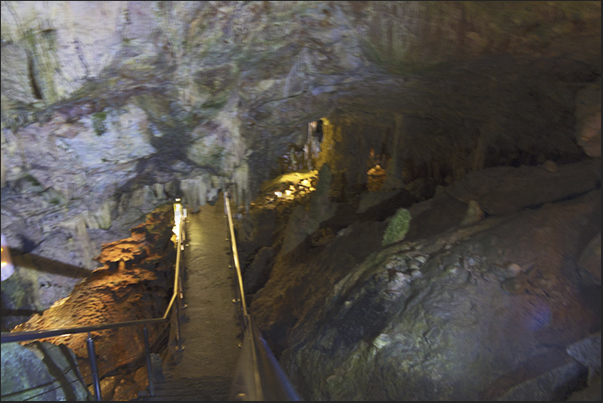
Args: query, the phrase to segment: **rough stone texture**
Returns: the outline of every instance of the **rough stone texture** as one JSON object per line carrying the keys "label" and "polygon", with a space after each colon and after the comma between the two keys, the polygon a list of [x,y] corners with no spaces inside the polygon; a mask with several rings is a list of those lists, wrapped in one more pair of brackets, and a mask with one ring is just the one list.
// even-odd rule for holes
{"label": "rough stone texture", "polygon": [[72,350],[65,346],[57,346],[47,342],[37,342],[24,347],[17,343],[2,343],[2,400],[19,401],[27,400],[40,401],[83,401],[91,398],[78,368],[75,355]]}
{"label": "rough stone texture", "polygon": [[[600,306],[593,302],[591,286],[578,275],[577,261],[580,252],[600,227],[600,191],[596,190],[578,198],[503,217],[491,217],[463,227],[459,226],[468,208],[460,208],[457,221],[445,231],[441,229],[379,251],[377,243],[385,230],[384,223],[356,224],[326,244],[310,249],[303,244],[290,254],[277,256],[267,285],[255,295],[251,307],[253,316],[279,357],[295,386],[305,399],[320,400],[496,399],[510,389],[563,364],[566,346],[600,327]],[[435,204],[436,199],[422,211],[434,213],[447,204]],[[543,389],[547,394],[560,382],[555,381]],[[370,231],[371,225],[379,229],[381,236]]]}
{"label": "rough stone texture", "polygon": [[253,294],[259,290],[267,281],[269,277],[272,264],[272,262],[276,254],[273,248],[269,247],[262,247],[255,255],[253,260],[245,269],[243,273],[243,283],[245,287],[245,294]]}
{"label": "rough stone texture", "polygon": [[586,246],[579,258],[578,263],[579,267],[584,271],[586,275],[591,277],[596,284],[601,285],[601,233],[598,233]]}
{"label": "rough stone texture", "polygon": [[599,332],[570,345],[566,348],[568,354],[587,367],[592,367],[596,369],[600,372],[601,364],[601,333]]}
{"label": "rough stone texture", "polygon": [[587,374],[587,369],[579,363],[575,362],[570,362],[565,365],[558,367],[539,376],[514,387],[496,400],[502,401],[561,401],[565,400],[569,397],[573,390],[579,389],[584,382]]}
{"label": "rough stone texture", "polygon": [[317,230],[322,222],[332,217],[335,211],[335,207],[330,201],[330,189],[333,179],[330,168],[327,164],[323,164],[319,172],[316,190],[311,196],[308,207],[298,205],[293,209],[283,235],[283,240],[281,253],[285,254],[291,251],[302,242],[311,234]]}
{"label": "rough stone texture", "polygon": [[569,401],[597,401],[601,400],[601,374],[597,374],[587,388],[578,391],[571,394],[567,399]]}
{"label": "rough stone texture", "polygon": [[576,135],[578,143],[585,151],[587,155],[594,157],[601,157],[601,84],[600,79],[597,82],[589,85],[580,91],[576,96]]}
{"label": "rough stone texture", "polygon": [[369,208],[378,204],[383,201],[388,199],[394,196],[399,192],[395,191],[387,192],[375,191],[370,192],[362,193],[358,208],[357,213],[361,213],[366,212]]}
{"label": "rough stone texture", "polygon": [[[407,240],[435,235],[461,224],[473,199],[487,215],[510,213],[600,187],[600,173],[587,173],[572,182],[565,182],[568,165],[600,152],[600,107],[597,121],[597,85],[600,93],[601,2],[10,2],[2,2],[2,109],[2,230],[14,250],[62,264],[56,271],[64,275],[67,265],[92,270],[101,244],[124,237],[157,205],[175,197],[189,199],[192,208],[215,199],[218,189],[228,189],[248,211],[263,181],[271,176],[284,153],[307,142],[307,123],[325,117],[323,142],[316,168],[328,163],[333,175],[330,192],[338,202],[347,203],[367,185],[372,149],[386,162],[384,191],[406,188],[418,199],[432,198],[438,185],[455,183],[485,167],[512,166],[516,173],[538,168],[543,176],[518,193],[506,197],[507,207],[481,197],[435,197],[431,214],[413,218]],[[321,224],[313,221],[284,248],[299,258],[295,248],[311,246],[341,253],[338,274],[325,274],[326,282],[302,292],[304,303],[278,292],[285,303],[267,317],[283,322],[264,325],[276,334],[284,332],[315,302],[344,275],[378,247],[364,235],[382,239],[383,223],[368,220],[395,211],[394,200],[410,200],[409,194],[400,194],[367,210],[362,222],[352,225],[338,213]],[[34,274],[21,263],[13,290],[28,290],[20,296],[27,310],[39,311],[74,285],[77,275],[63,279]],[[564,184],[541,198],[539,183]],[[391,281],[402,288],[410,274],[393,272]],[[328,393],[337,376],[325,384],[312,384]],[[327,262],[315,262],[308,266],[323,270]],[[283,256],[277,257],[275,267],[286,267]],[[557,171],[548,169],[547,160],[559,165]],[[298,224],[307,225],[298,207]],[[276,271],[273,281],[288,280]],[[300,272],[290,274],[293,280],[303,277]]]}
{"label": "rough stone texture", "polygon": [[472,200],[476,201],[484,212],[490,215],[501,215],[514,213],[528,207],[534,207],[546,202],[552,202],[564,199],[570,196],[587,192],[596,188],[599,182],[600,160],[589,160],[582,162],[560,166],[557,172],[549,172],[539,167],[531,167],[523,166],[519,168],[507,167],[497,167],[472,173],[468,175],[462,180],[451,185],[446,191],[451,195],[461,201],[468,203]]}
{"label": "rough stone texture", "polygon": [[[169,298],[168,291],[173,284],[171,270],[175,261],[175,252],[172,240],[173,214],[172,205],[166,205],[155,210],[147,216],[147,221],[131,230],[131,237],[103,245],[102,253],[95,258],[104,265],[95,270],[83,281],[77,284],[69,295],[40,314],[35,314],[30,320],[13,328],[10,332],[66,328],[121,322],[139,319],[149,319],[163,316]],[[138,327],[123,327],[93,333],[100,376],[140,359],[144,346],[142,329]],[[52,343],[69,347],[75,354],[86,382],[91,383],[86,342],[87,334],[81,333],[57,338],[42,339]],[[148,327],[151,341],[157,334],[162,325],[153,325]]]}
{"label": "rough stone texture", "polygon": [[[193,207],[215,199],[216,191],[234,183],[237,204],[247,206],[291,145],[302,146],[306,141],[308,123],[325,116],[325,143],[318,167],[328,161],[341,197],[349,197],[351,186],[366,184],[367,159],[372,148],[387,162],[387,191],[421,178],[426,198],[437,184],[462,178],[465,173],[485,166],[575,161],[584,152],[576,142],[576,130],[591,133],[592,89],[600,83],[600,2],[453,3],[447,2],[183,2],[35,3],[9,1],[2,3],[2,228],[12,248],[22,249],[25,237],[34,243],[33,253],[50,259],[94,269],[92,258],[106,240],[123,238],[155,205],[187,193]],[[75,234],[59,225],[82,216],[87,227]],[[74,238],[74,247],[65,247],[54,240]]]}

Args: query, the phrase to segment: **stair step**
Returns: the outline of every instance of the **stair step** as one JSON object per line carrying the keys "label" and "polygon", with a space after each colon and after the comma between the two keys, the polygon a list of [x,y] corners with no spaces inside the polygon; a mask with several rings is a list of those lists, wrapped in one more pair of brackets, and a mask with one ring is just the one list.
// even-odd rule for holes
{"label": "stair step", "polygon": [[149,396],[148,390],[139,394],[137,401],[165,401],[176,400],[219,401],[226,400],[231,384],[231,378],[227,377],[213,376],[208,377],[175,379],[161,383],[155,384],[155,396]]}
{"label": "stair step", "polygon": [[202,389],[155,389],[155,396],[169,396],[173,395],[184,396],[195,395],[207,393],[208,392]]}
{"label": "stair step", "polygon": [[227,400],[225,396],[211,396],[196,395],[192,396],[160,396],[148,397],[133,399],[139,401],[223,401]]}
{"label": "stair step", "polygon": [[155,390],[164,390],[187,389],[198,389],[202,390],[208,388],[214,388],[218,386],[223,387],[229,387],[231,383],[231,379],[225,378],[221,378],[219,379],[203,379],[192,381],[186,381],[168,382],[155,384]]}

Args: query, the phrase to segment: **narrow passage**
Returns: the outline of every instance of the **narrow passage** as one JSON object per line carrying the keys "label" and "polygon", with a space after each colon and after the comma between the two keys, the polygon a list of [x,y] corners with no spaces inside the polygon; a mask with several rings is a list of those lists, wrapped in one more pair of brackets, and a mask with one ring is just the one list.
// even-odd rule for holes
{"label": "narrow passage", "polygon": [[223,195],[214,206],[206,205],[201,207],[198,213],[188,215],[188,221],[185,226],[186,234],[183,259],[185,270],[183,281],[184,302],[188,307],[183,311],[184,317],[181,323],[182,341],[185,348],[183,352],[174,352],[174,359],[165,374],[167,379],[175,380],[184,378],[221,377],[232,379],[240,352],[237,335],[240,330],[236,317],[236,308],[232,301],[234,294],[232,284],[233,270],[229,268],[230,260],[227,222],[224,213]]}

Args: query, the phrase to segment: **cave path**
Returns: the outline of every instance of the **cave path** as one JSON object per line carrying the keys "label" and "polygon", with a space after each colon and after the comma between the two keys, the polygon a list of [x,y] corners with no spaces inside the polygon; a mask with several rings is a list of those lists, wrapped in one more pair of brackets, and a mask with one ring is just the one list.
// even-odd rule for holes
{"label": "cave path", "polygon": [[214,206],[208,205],[201,206],[200,211],[194,214],[189,213],[185,227],[186,233],[184,254],[183,258],[185,274],[183,279],[184,301],[188,306],[183,312],[184,318],[181,322],[182,345],[186,348],[181,352],[175,352],[173,362],[164,371],[167,379],[198,378],[216,376],[232,379],[240,352],[237,335],[240,331],[235,304],[231,303],[234,297],[233,282],[233,271],[229,268],[230,262],[227,220],[226,221],[222,194]]}

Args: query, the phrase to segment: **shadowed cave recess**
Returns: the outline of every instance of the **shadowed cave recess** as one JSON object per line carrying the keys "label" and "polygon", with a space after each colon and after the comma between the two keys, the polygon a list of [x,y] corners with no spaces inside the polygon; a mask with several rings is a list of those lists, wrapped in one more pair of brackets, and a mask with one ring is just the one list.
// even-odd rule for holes
{"label": "shadowed cave recess", "polygon": [[[174,255],[170,237],[173,199],[181,197],[192,215],[215,203],[223,191],[232,193],[237,239],[249,312],[303,400],[600,400],[601,232],[601,1],[536,2],[278,2],[27,2],[5,1],[1,5],[2,51],[1,225],[16,271],[2,282],[2,331],[29,330],[76,323],[65,312],[95,323],[159,316],[165,307]],[[43,356],[56,347],[80,364],[87,356],[84,339],[73,337],[26,344],[2,344],[2,396],[9,388],[7,356],[45,368],[30,352]],[[135,382],[133,373],[120,372],[119,354],[140,348],[141,338],[118,332],[119,348],[106,347],[101,357],[111,367],[112,397],[122,384]],[[87,390],[80,395],[57,395],[56,399],[84,400]]]}

